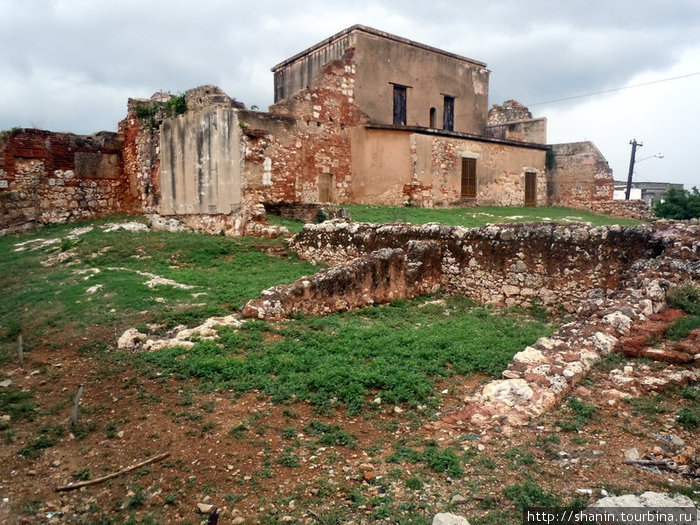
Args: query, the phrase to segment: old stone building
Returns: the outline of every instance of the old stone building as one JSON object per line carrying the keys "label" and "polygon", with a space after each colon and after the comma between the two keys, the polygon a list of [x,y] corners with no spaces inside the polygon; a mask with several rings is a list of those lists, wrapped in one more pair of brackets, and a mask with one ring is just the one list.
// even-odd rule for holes
{"label": "old stone building", "polygon": [[[533,118],[528,110],[513,100],[488,109],[489,71],[484,63],[364,26],[356,24],[274,66],[274,103],[267,112],[247,110],[216,86],[201,86],[180,97],[158,92],[150,99],[129,99],[127,116],[119,125],[119,134],[103,144],[83,138],[70,140],[92,145],[91,165],[102,166],[98,172],[87,172],[78,150],[74,160],[55,169],[72,172],[72,183],[95,187],[95,197],[70,216],[86,216],[117,211],[136,211],[178,216],[188,224],[213,232],[244,233],[252,219],[264,213],[262,206],[283,203],[356,203],[431,206],[472,205],[572,205],[591,209],[596,202],[612,200],[612,176],[606,161],[592,144],[547,146],[546,119]],[[0,195],[13,193],[0,201],[20,209],[28,186],[16,177],[15,145],[30,139],[38,130],[19,130],[1,144]],[[49,184],[58,177],[41,154],[28,163],[33,185],[52,195],[58,188]],[[39,221],[49,216],[43,211],[31,215]],[[49,153],[56,139],[45,139]]]}

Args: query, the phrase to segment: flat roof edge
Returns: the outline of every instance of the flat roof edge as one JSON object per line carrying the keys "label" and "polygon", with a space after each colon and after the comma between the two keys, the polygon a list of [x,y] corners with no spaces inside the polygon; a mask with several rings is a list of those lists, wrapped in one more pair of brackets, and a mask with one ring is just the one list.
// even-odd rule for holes
{"label": "flat roof edge", "polygon": [[367,26],[356,24],[341,31],[296,54],[272,67],[270,71],[275,72],[283,67],[300,59],[301,58],[338,40],[354,31],[359,31],[409,45],[445,56],[481,67],[486,68],[486,63],[479,61],[421,43]]}
{"label": "flat roof edge", "polygon": [[515,141],[483,136],[460,132],[441,130],[416,126],[401,126],[381,124],[375,124],[369,123],[364,126],[367,129],[378,129],[404,131],[429,135],[441,136],[454,138],[463,139],[521,147],[530,149],[549,150],[550,146],[546,144],[540,144],[536,143]]}

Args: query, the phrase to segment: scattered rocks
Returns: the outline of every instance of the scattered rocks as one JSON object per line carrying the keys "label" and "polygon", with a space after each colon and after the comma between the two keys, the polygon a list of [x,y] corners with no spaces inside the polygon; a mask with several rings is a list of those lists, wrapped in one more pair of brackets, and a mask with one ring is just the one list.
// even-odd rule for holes
{"label": "scattered rocks", "polygon": [[459,494],[455,494],[450,500],[450,504],[454,505],[458,505],[462,504],[467,503],[468,499],[463,496]]}
{"label": "scattered rocks", "polygon": [[432,525],[470,525],[467,519],[463,517],[450,513],[438,513],[433,517]]}
{"label": "scattered rocks", "polygon": [[215,511],[215,506],[211,504],[203,503],[198,503],[197,505],[197,509],[200,514],[210,514],[214,509]]}
{"label": "scattered rocks", "polygon": [[143,343],[147,340],[147,335],[140,333],[136,328],[129,328],[120,336],[117,342],[117,346],[119,350],[133,351],[140,349]]}
{"label": "scattered rocks", "polygon": [[626,460],[636,460],[640,458],[640,456],[639,452],[637,448],[631,448],[624,451],[624,456]]}

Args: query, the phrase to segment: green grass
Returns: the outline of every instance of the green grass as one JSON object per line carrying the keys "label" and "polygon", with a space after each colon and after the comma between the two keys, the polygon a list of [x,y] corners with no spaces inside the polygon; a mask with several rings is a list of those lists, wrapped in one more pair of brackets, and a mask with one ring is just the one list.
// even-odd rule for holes
{"label": "green grass", "polygon": [[567,222],[578,221],[591,222],[595,225],[605,225],[614,224],[631,225],[640,224],[641,221],[608,217],[577,209],[553,207],[479,207],[457,208],[431,208],[361,205],[348,205],[351,218],[356,221],[379,223],[389,223],[398,221],[416,224],[424,224],[430,222],[437,222],[449,225],[471,227],[478,227],[489,223],[518,222]]}
{"label": "green grass", "polygon": [[463,376],[478,372],[498,376],[505,368],[514,354],[540,337],[551,333],[551,326],[521,314],[499,314],[459,297],[450,297],[442,304],[431,303],[422,298],[322,317],[294,319],[276,328],[262,321],[250,321],[237,330],[231,327],[221,328],[219,342],[202,341],[190,349],[175,347],[129,358],[142,360],[164,371],[186,377],[199,377],[206,389],[232,389],[239,392],[258,390],[270,395],[274,401],[308,400],[321,409],[331,407],[335,401],[344,404],[352,414],[362,411],[369,393],[381,396],[383,403],[404,403],[414,407],[433,399],[435,380],[458,374]]}
{"label": "green grass", "polygon": [[[0,237],[0,284],[3,290],[3,299],[0,303],[0,341],[7,354],[15,342],[17,333],[22,332],[28,347],[40,334],[68,326],[77,333],[86,333],[93,325],[124,326],[150,322],[161,323],[169,327],[179,324],[194,325],[213,315],[222,315],[241,307],[249,300],[259,296],[261,291],[273,285],[292,282],[302,276],[315,273],[318,268],[292,255],[282,258],[272,257],[264,252],[265,247],[280,241],[255,238],[231,238],[190,233],[148,232],[133,233],[122,230],[107,233],[97,226],[103,221],[47,227],[34,235]],[[63,240],[44,249],[15,251],[16,243],[39,238]],[[149,278],[136,272],[151,273],[195,288],[182,290],[165,284],[150,288],[145,284]],[[71,264],[64,263],[46,267],[40,264],[56,253],[72,254]],[[65,241],[69,231],[85,224],[96,226],[93,231],[83,234],[75,241]],[[88,294],[87,289],[95,285],[103,286],[96,293]],[[111,221],[138,220],[132,217],[118,217]]]}
{"label": "green grass", "polygon": [[385,459],[389,463],[396,463],[423,464],[428,467],[434,472],[439,473],[444,473],[453,478],[461,478],[464,474],[463,463],[465,459],[464,455],[460,456],[451,448],[441,448],[434,440],[428,440],[422,450],[415,449],[406,445],[404,440],[399,440],[395,445],[394,452]]}
{"label": "green grass", "polygon": [[666,334],[670,340],[681,340],[686,338],[691,331],[700,328],[700,288],[689,285],[685,285],[669,292],[668,297],[668,302],[671,307],[684,310],[689,315],[675,321]]}
{"label": "green grass", "polygon": [[562,420],[558,421],[559,426],[565,431],[577,431],[584,427],[595,415],[596,409],[594,405],[583,402],[573,397],[569,399],[567,406],[570,416]]}

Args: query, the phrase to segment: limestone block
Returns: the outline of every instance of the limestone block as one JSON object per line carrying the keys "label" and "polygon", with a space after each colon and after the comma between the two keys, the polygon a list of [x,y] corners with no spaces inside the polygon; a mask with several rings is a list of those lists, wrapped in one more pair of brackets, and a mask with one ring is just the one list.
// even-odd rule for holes
{"label": "limestone block", "polygon": [[486,399],[492,401],[499,401],[511,407],[527,402],[533,395],[533,391],[524,379],[506,379],[504,380],[496,380],[491,382],[484,387],[481,395]]}
{"label": "limestone block", "polygon": [[527,365],[536,365],[544,362],[546,359],[544,355],[541,351],[529,346],[522,351],[515,354],[513,361],[517,363],[521,363]]}

